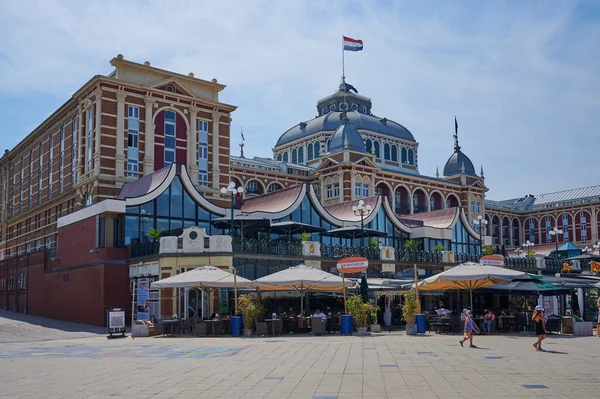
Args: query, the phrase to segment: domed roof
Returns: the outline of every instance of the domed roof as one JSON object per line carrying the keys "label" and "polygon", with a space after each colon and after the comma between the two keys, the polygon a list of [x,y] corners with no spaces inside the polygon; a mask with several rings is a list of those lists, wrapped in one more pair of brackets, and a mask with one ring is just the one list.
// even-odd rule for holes
{"label": "domed roof", "polygon": [[[393,121],[356,111],[350,111],[346,113],[350,125],[358,129],[362,129],[390,136],[396,138],[415,142],[415,140],[411,132],[403,126]],[[301,139],[322,131],[334,131],[343,125],[344,121],[341,119],[343,112],[330,112],[326,114],[299,124],[286,131],[278,140],[276,147]]]}
{"label": "domed roof", "polygon": [[[459,149],[457,149],[448,160],[444,168],[443,175],[447,177],[463,174],[462,173],[473,176],[477,176],[472,161]],[[464,165],[464,173],[462,171]]]}
{"label": "domed roof", "polygon": [[362,137],[356,128],[348,123],[345,123],[339,127],[331,137],[329,144],[329,153],[338,152],[346,149],[349,150],[366,153],[366,149]]}

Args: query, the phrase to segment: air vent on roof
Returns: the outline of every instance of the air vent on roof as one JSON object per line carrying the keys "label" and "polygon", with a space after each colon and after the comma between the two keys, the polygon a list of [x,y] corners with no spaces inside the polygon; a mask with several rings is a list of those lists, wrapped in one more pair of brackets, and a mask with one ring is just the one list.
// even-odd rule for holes
{"label": "air vent on roof", "polygon": [[305,122],[301,122],[300,124],[300,128],[303,129],[305,129],[307,125]]}
{"label": "air vent on roof", "polygon": [[380,120],[381,123],[385,125],[387,125],[387,120],[388,122],[387,118],[384,118]]}

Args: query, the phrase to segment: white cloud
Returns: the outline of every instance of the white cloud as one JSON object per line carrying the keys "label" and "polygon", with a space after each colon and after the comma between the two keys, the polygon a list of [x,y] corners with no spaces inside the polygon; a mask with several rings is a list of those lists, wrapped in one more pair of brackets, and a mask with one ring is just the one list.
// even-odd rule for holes
{"label": "white cloud", "polygon": [[[41,92],[66,96],[94,75],[110,73],[109,59],[119,53],[139,63],[149,59],[153,65],[207,79],[215,78],[228,85],[220,99],[240,107],[233,116],[232,152],[238,153],[239,128],[243,125],[247,142],[246,155],[268,156],[279,135],[296,123],[316,116],[316,101],[337,89],[341,70],[340,34],[344,34],[365,40],[364,52],[347,54],[346,70],[349,81],[364,94],[373,98],[373,112],[404,124],[420,143],[420,173],[434,175],[436,165],[441,169],[452,150],[453,116],[459,115],[461,145],[478,169],[483,162],[491,197],[498,199],[530,192],[543,192],[597,183],[593,168],[585,167],[594,154],[594,146],[585,144],[597,136],[600,82],[598,77],[600,34],[593,20],[578,20],[577,3],[542,5],[531,3],[507,6],[484,2],[471,7],[450,1],[427,6],[410,2],[270,2],[266,1],[244,2],[223,1],[147,2],[54,2],[7,2],[0,19],[0,94],[5,96]],[[53,110],[39,110],[40,116]]]}

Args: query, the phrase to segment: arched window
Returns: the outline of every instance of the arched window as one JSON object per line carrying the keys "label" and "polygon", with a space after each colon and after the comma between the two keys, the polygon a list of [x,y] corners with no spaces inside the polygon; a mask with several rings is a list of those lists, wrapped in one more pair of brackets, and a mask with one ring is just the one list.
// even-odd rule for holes
{"label": "arched window", "polygon": [[401,152],[401,160],[402,164],[406,164],[408,162],[407,149],[404,147],[402,147]]}
{"label": "arched window", "polygon": [[320,149],[321,145],[320,141],[316,141],[314,145],[314,159],[315,159],[319,158],[320,154]]}
{"label": "arched window", "polygon": [[272,192],[278,191],[282,189],[283,188],[279,183],[275,183],[275,182],[269,185],[267,190],[269,193]]}
{"label": "arched window", "polygon": [[376,159],[381,159],[380,148],[380,143],[378,141],[374,141],[375,153]]}
{"label": "arched window", "polygon": [[413,165],[414,165],[414,153],[412,149],[408,149],[408,164]]}
{"label": "arched window", "polygon": [[7,283],[7,290],[10,291],[14,290],[15,286],[15,277],[12,275],[11,274],[8,278]]}
{"label": "arched window", "polygon": [[300,164],[304,163],[304,148],[302,147],[301,146],[298,150],[298,163]]}
{"label": "arched window", "polygon": [[390,147],[389,143],[385,143],[384,146],[384,160],[391,160]]}
{"label": "arched window", "polygon": [[282,154],[278,154],[277,156],[277,160],[280,161],[282,161]]}
{"label": "arched window", "polygon": [[313,144],[311,143],[309,143],[307,147],[307,161],[309,161],[313,159]]}
{"label": "arched window", "polygon": [[365,145],[367,153],[371,154],[372,152],[373,144],[371,140],[370,139],[366,139]]}
{"label": "arched window", "polygon": [[391,160],[394,162],[398,162],[398,150],[396,145],[392,145],[391,148]]}
{"label": "arched window", "polygon": [[293,164],[297,164],[298,162],[297,150],[295,149],[293,149],[292,152],[291,163]]}
{"label": "arched window", "polygon": [[288,152],[287,151],[283,153],[283,162],[286,162],[286,164],[289,160],[288,156]]}

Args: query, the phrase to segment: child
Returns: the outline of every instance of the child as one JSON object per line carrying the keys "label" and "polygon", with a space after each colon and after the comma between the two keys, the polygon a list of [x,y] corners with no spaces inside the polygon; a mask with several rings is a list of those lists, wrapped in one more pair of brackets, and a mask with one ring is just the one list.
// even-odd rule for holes
{"label": "child", "polygon": [[544,312],[543,306],[540,305],[536,306],[532,319],[535,323],[536,334],[538,338],[537,342],[532,345],[538,352],[543,350],[541,345],[543,340],[546,338],[546,332]]}
{"label": "child", "polygon": [[474,329],[478,332],[479,332],[477,327],[473,322],[472,315],[472,311],[468,310],[466,313],[464,332],[465,332],[465,337],[462,341],[458,341],[462,348],[463,347],[466,340],[470,340],[470,347],[473,348],[477,348],[477,346],[473,345],[473,329]]}

